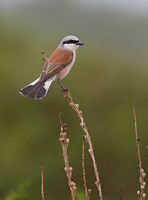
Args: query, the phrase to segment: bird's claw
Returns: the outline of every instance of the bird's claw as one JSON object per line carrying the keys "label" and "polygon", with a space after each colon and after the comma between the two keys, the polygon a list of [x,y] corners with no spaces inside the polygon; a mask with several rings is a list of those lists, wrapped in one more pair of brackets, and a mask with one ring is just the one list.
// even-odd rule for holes
{"label": "bird's claw", "polygon": [[63,88],[61,91],[61,93],[68,92],[69,90],[69,88]]}

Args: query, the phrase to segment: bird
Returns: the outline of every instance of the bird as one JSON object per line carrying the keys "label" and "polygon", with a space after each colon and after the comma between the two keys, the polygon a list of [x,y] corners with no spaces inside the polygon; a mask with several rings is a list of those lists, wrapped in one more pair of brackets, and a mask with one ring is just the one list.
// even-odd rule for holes
{"label": "bird", "polygon": [[37,79],[28,85],[21,89],[19,93],[32,99],[42,99],[47,93],[52,82],[57,80],[63,90],[66,90],[60,81],[61,79],[65,78],[71,69],[75,61],[76,55],[76,51],[79,46],[84,45],[84,43],[80,41],[77,37],[72,35],[68,35],[62,39],[58,46],[54,51],[49,58],[43,57],[43,60],[46,61],[41,74]]}

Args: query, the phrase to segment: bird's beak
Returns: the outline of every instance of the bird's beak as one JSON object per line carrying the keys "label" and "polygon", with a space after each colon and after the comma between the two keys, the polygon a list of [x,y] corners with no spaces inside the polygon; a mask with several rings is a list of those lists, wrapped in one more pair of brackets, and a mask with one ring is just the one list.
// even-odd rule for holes
{"label": "bird's beak", "polygon": [[84,45],[84,43],[80,41],[79,41],[75,44],[80,45]]}

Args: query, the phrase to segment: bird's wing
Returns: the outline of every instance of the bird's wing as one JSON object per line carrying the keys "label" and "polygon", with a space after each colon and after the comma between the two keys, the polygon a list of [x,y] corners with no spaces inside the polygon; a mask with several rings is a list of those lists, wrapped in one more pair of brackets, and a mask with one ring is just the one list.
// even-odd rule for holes
{"label": "bird's wing", "polygon": [[43,72],[42,72],[40,81],[44,81],[52,77],[57,74],[63,69],[71,63],[73,59],[73,52],[66,50],[64,50],[59,48],[55,50],[52,54],[48,60],[48,62],[46,62],[44,67]]}

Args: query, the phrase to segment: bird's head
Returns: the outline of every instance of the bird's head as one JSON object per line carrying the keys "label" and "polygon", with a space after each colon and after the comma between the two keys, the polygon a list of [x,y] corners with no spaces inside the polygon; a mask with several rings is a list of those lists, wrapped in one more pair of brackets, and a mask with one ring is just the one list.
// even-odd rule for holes
{"label": "bird's head", "polygon": [[67,36],[63,38],[58,47],[64,49],[74,52],[75,52],[80,45],[84,45],[84,43],[79,40],[76,36]]}

